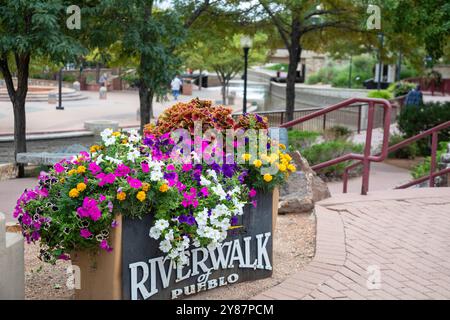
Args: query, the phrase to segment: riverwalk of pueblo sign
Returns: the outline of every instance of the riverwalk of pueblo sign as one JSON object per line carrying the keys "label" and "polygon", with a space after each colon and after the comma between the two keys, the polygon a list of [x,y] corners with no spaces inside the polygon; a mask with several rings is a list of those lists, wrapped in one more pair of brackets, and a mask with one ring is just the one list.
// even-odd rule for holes
{"label": "riverwalk of pueblo sign", "polygon": [[266,194],[260,193],[257,198],[257,207],[249,206],[245,207],[243,216],[239,217],[242,228],[229,231],[229,235],[220,247],[214,249],[200,248],[192,248],[188,251],[189,263],[183,266],[178,266],[172,261],[164,256],[158,247],[159,242],[149,237],[148,233],[153,221],[153,216],[149,215],[141,220],[125,218],[122,224],[122,277],[123,299],[139,300],[144,299],[178,299],[187,297],[200,292],[234,284],[245,281],[250,281],[270,277],[272,273],[272,194]]}

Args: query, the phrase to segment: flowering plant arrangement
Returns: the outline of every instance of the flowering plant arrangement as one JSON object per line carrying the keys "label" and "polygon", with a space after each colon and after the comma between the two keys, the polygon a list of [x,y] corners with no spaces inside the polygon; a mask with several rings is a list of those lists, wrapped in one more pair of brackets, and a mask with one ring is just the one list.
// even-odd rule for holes
{"label": "flowering plant arrangement", "polygon": [[[202,109],[202,118],[218,115],[221,130],[237,127],[255,128],[267,126],[267,120],[255,115],[243,115],[236,124],[224,107],[212,107],[208,104],[194,100],[187,104],[179,103],[167,110],[166,114],[185,114],[175,120],[162,116],[156,125],[146,130],[142,138],[136,130],[112,132],[109,128],[101,133],[102,142],[77,156],[57,163],[46,173],[41,173],[38,185],[33,189],[25,191],[18,200],[13,214],[21,224],[24,236],[28,242],[40,240],[42,260],[53,263],[58,259],[68,259],[71,250],[110,250],[110,231],[118,226],[116,215],[120,214],[133,218],[141,218],[147,214],[154,214],[154,223],[149,230],[149,236],[159,241],[159,249],[170,258],[181,263],[187,263],[186,251],[191,245],[213,248],[219,245],[227,237],[228,231],[235,227],[247,204],[257,205],[254,199],[258,190],[269,190],[285,181],[290,172],[296,171],[289,155],[285,153],[285,147],[273,140],[268,139],[262,151],[255,153],[244,147],[242,154],[230,155],[227,149],[218,144],[218,136],[211,140],[198,137],[184,149],[177,148],[179,143],[189,139],[177,141],[172,133],[175,128],[185,128],[190,135],[192,127],[188,116],[183,109]],[[217,128],[214,116],[203,128]],[[184,150],[184,156],[190,155],[189,161],[179,161]],[[233,151],[239,148],[239,143],[232,141]],[[276,152],[271,151],[273,146],[277,147]]]}

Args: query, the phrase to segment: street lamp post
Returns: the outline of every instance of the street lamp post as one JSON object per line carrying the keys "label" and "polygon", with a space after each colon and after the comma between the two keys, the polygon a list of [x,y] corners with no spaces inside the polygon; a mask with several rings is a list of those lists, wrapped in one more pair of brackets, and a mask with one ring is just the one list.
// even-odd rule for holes
{"label": "street lamp post", "polygon": [[352,86],[352,55],[350,55],[349,64],[349,72],[348,87],[351,88]]}
{"label": "street lamp post", "polygon": [[245,35],[241,37],[240,42],[242,49],[243,47],[244,53],[244,83],[243,104],[243,113],[245,114],[247,111],[247,77],[248,61],[248,57],[249,49],[250,49],[252,45],[252,41],[251,37]]}
{"label": "street lamp post", "polygon": [[58,106],[55,108],[58,110],[64,110],[64,107],[62,105],[62,67],[59,71],[58,76]]}

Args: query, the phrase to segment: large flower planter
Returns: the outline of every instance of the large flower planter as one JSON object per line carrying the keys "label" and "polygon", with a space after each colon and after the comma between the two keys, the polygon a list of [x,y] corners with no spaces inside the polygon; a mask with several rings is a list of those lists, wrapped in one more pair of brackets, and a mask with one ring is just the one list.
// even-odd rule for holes
{"label": "large flower planter", "polygon": [[75,290],[75,299],[181,299],[199,292],[229,285],[240,282],[256,280],[272,276],[272,239],[278,202],[277,191],[269,193],[259,193],[256,198],[257,206],[246,205],[244,215],[240,217],[237,227],[229,231],[229,235],[220,248],[210,249],[193,247],[189,249],[190,257],[188,265],[176,268],[172,262],[159,250],[159,242],[149,237],[149,230],[153,223],[153,215],[148,215],[141,220],[122,217],[118,227],[112,231],[112,246],[114,250],[109,253],[103,251],[94,256],[85,252],[72,252],[72,263],[80,268],[81,288]]}

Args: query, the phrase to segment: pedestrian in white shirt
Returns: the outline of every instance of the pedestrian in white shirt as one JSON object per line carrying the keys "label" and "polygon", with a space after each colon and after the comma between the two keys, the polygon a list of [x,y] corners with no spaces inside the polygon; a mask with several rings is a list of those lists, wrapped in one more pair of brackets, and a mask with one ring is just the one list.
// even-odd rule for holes
{"label": "pedestrian in white shirt", "polygon": [[177,76],[172,80],[171,85],[172,92],[174,99],[174,100],[178,100],[178,96],[180,93],[180,91],[182,83],[177,74]]}

